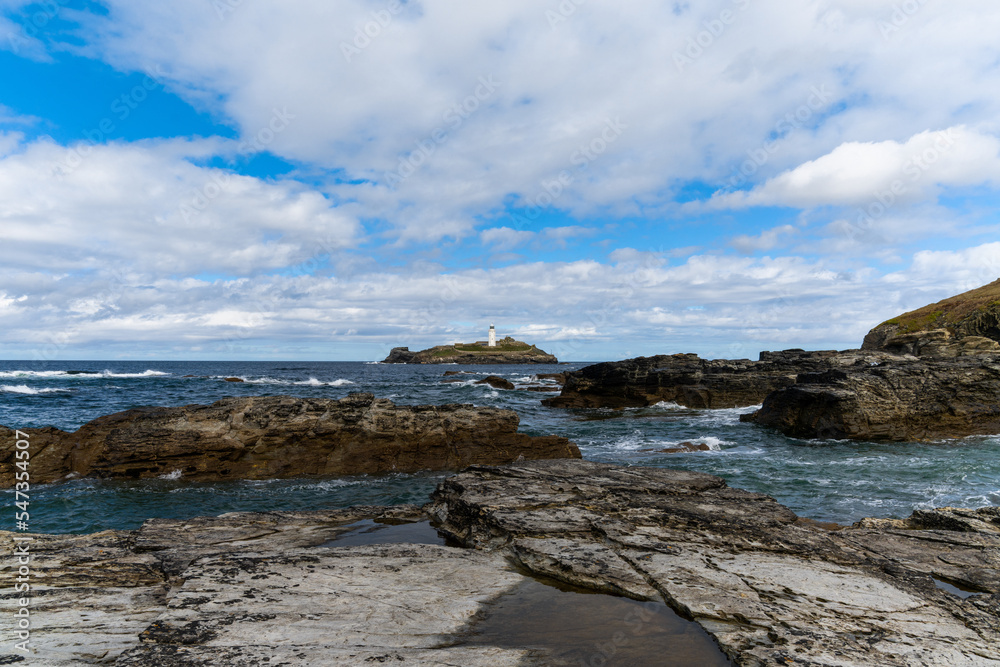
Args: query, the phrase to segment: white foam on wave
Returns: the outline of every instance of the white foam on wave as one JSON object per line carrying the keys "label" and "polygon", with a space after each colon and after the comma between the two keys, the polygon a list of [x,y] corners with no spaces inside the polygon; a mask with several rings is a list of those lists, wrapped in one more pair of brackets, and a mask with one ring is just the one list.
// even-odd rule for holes
{"label": "white foam on wave", "polygon": [[[170,373],[153,370],[149,369],[141,373],[116,373],[109,370],[105,370],[99,374],[101,377],[112,378],[136,378],[159,377],[171,375]],[[85,374],[81,377],[87,377]]]}
{"label": "white foam on wave", "polygon": [[38,389],[32,388],[26,385],[4,385],[0,387],[0,391],[7,393],[12,393],[26,395],[37,395],[51,393],[58,393],[67,392],[70,390],[57,388],[44,388]]}
{"label": "white foam on wave", "polygon": [[181,469],[177,469],[173,471],[159,476],[159,479],[166,480],[176,481],[181,479],[183,474]]}
{"label": "white foam on wave", "polygon": [[321,381],[314,377],[310,377],[308,381],[294,382],[295,385],[313,386],[317,387],[322,386],[332,386],[336,387],[349,385],[353,385],[355,382],[345,379],[339,379],[329,382]]}
{"label": "white foam on wave", "polygon": [[666,410],[673,411],[686,411],[691,409],[680,405],[678,403],[674,402],[661,401],[650,407]]}
{"label": "white foam on wave", "polygon": [[75,377],[65,371],[37,371],[16,370],[12,371],[0,371],[0,378],[42,378],[65,377]]}

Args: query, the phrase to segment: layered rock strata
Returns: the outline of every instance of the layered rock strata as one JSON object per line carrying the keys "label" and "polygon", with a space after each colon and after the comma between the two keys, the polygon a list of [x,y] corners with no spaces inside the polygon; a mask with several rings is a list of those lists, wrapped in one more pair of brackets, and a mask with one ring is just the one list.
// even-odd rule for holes
{"label": "layered rock strata", "polygon": [[896,358],[881,364],[857,364],[815,373],[801,373],[795,384],[778,390],[767,396],[761,409],[740,419],[778,429],[790,437],[895,441],[913,441],[1000,433],[1000,355],[977,355],[958,359]]}
{"label": "layered rock strata", "polygon": [[[830,530],[801,518],[769,497],[728,487],[723,480],[704,474],[573,461],[540,461],[495,468],[477,466],[443,482],[428,506],[296,512],[244,513],[186,520],[151,519],[136,531],[107,531],[90,535],[18,535],[32,538],[32,655],[15,655],[13,623],[0,626],[0,663],[51,666],[102,664],[167,667],[194,664],[221,667],[256,664],[319,665],[399,664],[534,667],[566,664],[536,648],[491,646],[469,640],[489,606],[536,574],[594,591],[666,603],[704,628],[736,664],[745,667],[792,664],[837,667],[1000,667],[999,508],[922,510],[906,520],[865,520],[852,527]],[[359,521],[402,522],[428,518],[468,550],[433,544],[338,546]],[[16,566],[9,533],[0,534],[0,572],[10,581]],[[643,641],[641,631],[622,639]],[[613,644],[610,634],[595,643]]]}
{"label": "layered rock strata", "polygon": [[[568,374],[560,396],[543,400],[544,405],[563,408],[618,408],[650,406],[660,402],[668,402],[695,409],[731,408],[758,405],[773,391],[792,385],[800,373],[826,369],[833,364],[849,364],[857,361],[858,353],[840,353],[831,351],[807,352],[799,349],[780,352],[761,352],[759,361],[743,360],[705,360],[694,354],[660,355],[592,365]],[[872,359],[885,357],[884,353],[872,353]]]}
{"label": "layered rock strata", "polygon": [[[457,470],[474,463],[494,465],[518,460],[557,457],[580,457],[579,449],[565,438],[554,436],[534,437],[518,432],[519,418],[514,411],[468,405],[398,406],[390,401],[359,393],[340,400],[283,396],[227,398],[210,405],[138,408],[92,420],[72,434],[54,428],[26,429],[31,445],[31,479],[34,484],[53,482],[71,476],[136,479],[172,475],[195,481],[350,475],[425,470]],[[11,431],[0,426],[0,488],[14,485],[15,436]]]}
{"label": "layered rock strata", "polygon": [[1000,553],[1000,508],[920,512],[908,521],[869,521],[834,533],[799,517],[769,497],[726,487],[724,480],[704,474],[648,468],[623,468],[587,462],[537,462],[498,469],[476,467],[443,482],[428,509],[446,533],[465,544],[490,553],[506,553],[528,571],[597,590],[643,599],[665,599],[671,606],[706,629],[739,666],[771,665],[981,667],[1000,665],[1000,578],[996,554]]}

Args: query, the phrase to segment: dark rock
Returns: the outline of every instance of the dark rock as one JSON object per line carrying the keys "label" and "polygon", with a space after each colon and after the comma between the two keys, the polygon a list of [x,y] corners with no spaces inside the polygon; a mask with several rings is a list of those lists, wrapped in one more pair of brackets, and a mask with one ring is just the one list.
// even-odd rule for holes
{"label": "dark rock", "polygon": [[468,344],[440,345],[417,352],[411,352],[405,347],[393,348],[389,356],[381,363],[491,365],[498,364],[558,364],[557,358],[532,345],[507,337],[494,347],[489,347],[485,341]]}
{"label": "dark rock", "polygon": [[708,444],[702,443],[683,442],[673,447],[660,450],[660,453],[676,454],[677,453],[689,453],[703,451],[711,451],[712,449]]}
{"label": "dark rock", "polygon": [[910,441],[1000,433],[1000,355],[978,355],[953,359],[895,358],[877,365],[863,363],[799,376],[797,384],[776,391],[767,397],[761,409],[740,419],[776,428],[790,437],[811,438]]}
{"label": "dark rock", "polygon": [[396,347],[391,350],[387,358],[381,363],[394,364],[403,364],[412,363],[417,353],[409,351],[409,347]]}
{"label": "dark rock", "polygon": [[496,376],[489,376],[474,383],[480,385],[486,384],[497,389],[514,390],[515,385],[506,379]]}
{"label": "dark rock", "polygon": [[242,379],[237,377],[228,377],[223,379],[225,382],[234,383],[241,383],[246,382]]}
{"label": "dark rock", "polygon": [[[104,478],[150,478],[178,472],[187,480],[259,479],[406,472],[428,469],[457,470],[474,463],[500,464],[525,459],[559,456],[581,457],[578,448],[565,438],[554,436],[535,437],[517,432],[520,418],[513,411],[467,405],[397,406],[390,401],[359,393],[340,400],[299,398],[286,396],[230,398],[208,405],[139,408],[95,419],[71,434],[54,428],[24,429],[31,439],[31,477],[33,484],[54,482],[70,474]],[[14,485],[15,439],[10,430],[0,426],[0,488]]]}
{"label": "dark rock", "polygon": [[542,373],[534,375],[534,379],[541,381],[542,380],[550,380],[561,386],[565,384],[567,379],[567,373],[563,372],[564,373]]}
{"label": "dark rock", "polygon": [[560,396],[542,400],[545,406],[567,408],[617,408],[650,406],[660,402],[672,402],[686,407],[704,409],[743,407],[760,404],[770,392],[792,385],[799,373],[827,368],[834,357],[850,353],[824,352],[806,352],[802,350],[788,350],[783,352],[761,352],[759,361],[741,360],[705,360],[693,354],[661,355],[593,365],[567,374],[565,385]]}

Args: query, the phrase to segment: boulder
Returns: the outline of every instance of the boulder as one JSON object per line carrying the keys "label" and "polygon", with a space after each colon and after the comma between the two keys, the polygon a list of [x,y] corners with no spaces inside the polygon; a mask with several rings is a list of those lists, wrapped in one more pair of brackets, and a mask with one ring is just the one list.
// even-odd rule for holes
{"label": "boulder", "polygon": [[[499,464],[517,460],[564,456],[580,458],[579,449],[562,436],[533,437],[518,432],[519,418],[514,411],[468,405],[398,406],[369,394],[357,393],[340,400],[280,396],[227,398],[210,405],[138,408],[92,420],[72,434],[51,427],[21,430],[29,435],[31,480],[35,484],[54,482],[70,475],[105,478],[148,478],[171,474],[198,481],[305,477],[460,469],[474,463]],[[14,480],[15,438],[10,430],[0,426],[0,488],[12,487]]]}
{"label": "boulder", "polygon": [[741,420],[772,427],[791,437],[885,441],[913,441],[1000,433],[1000,355],[977,355],[958,358],[897,358],[882,364],[861,364],[799,375],[796,384],[777,390],[768,396],[758,411],[742,416]]}
{"label": "boulder", "polygon": [[514,384],[504,378],[496,376],[489,376],[474,383],[478,385],[488,385],[497,389],[514,390],[515,386]]}

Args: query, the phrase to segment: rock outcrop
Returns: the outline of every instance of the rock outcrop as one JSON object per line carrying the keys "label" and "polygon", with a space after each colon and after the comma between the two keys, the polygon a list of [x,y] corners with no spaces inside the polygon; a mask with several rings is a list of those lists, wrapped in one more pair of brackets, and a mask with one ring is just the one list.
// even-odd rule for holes
{"label": "rock outcrop", "polygon": [[[581,456],[577,447],[561,436],[534,437],[518,432],[519,418],[513,411],[467,405],[403,406],[360,392],[340,400],[280,396],[227,398],[210,405],[138,408],[92,420],[72,434],[54,428],[26,429],[31,445],[31,481],[35,484],[57,481],[70,475],[105,478],[147,478],[173,474],[195,481],[305,477],[460,469],[473,463],[500,464],[522,459]],[[0,488],[14,485],[15,439],[10,430],[0,426]]]}
{"label": "rock outcrop", "polygon": [[765,399],[761,409],[740,419],[776,428],[790,437],[895,441],[912,441],[1000,433],[1000,355],[977,355],[958,359],[896,358],[877,365],[863,363],[831,369],[823,372],[799,374],[796,384],[774,392]]}
{"label": "rock outcrop", "polygon": [[[908,522],[868,522],[833,533],[802,519],[769,497],[726,487],[724,480],[704,474],[649,468],[625,468],[586,462],[537,462],[498,469],[477,467],[442,482],[428,510],[448,535],[479,550],[507,553],[525,570],[569,583],[640,599],[664,599],[684,616],[700,623],[739,666],[787,665],[956,667],[1000,665],[1000,581],[996,559],[1000,543],[1000,509],[922,511]],[[961,595],[945,592],[936,581],[949,585]],[[963,598],[962,588],[979,594]]]}
{"label": "rock outcrop", "polygon": [[[477,638],[477,627],[492,607],[535,575],[660,606],[663,601],[686,618],[697,622],[739,667],[792,664],[837,667],[1000,667],[1000,576],[995,558],[1000,548],[1000,508],[923,510],[906,520],[868,520],[833,531],[801,518],[769,497],[728,487],[723,480],[705,474],[649,468],[626,468],[580,461],[543,461],[493,468],[476,466],[442,483],[424,510],[413,507],[229,514],[214,518],[148,521],[136,531],[107,531],[90,535],[17,535],[31,538],[31,651],[28,656],[14,652],[14,623],[0,625],[0,664],[157,666],[333,665],[396,664],[533,667],[581,664],[560,659],[535,646],[490,645]],[[429,518],[444,532],[470,549],[436,543],[353,546],[345,539],[362,524],[412,522]],[[607,664],[614,647],[643,642],[650,617],[638,616],[629,634],[616,632],[622,618],[611,618],[594,633],[595,660],[583,664]],[[10,581],[17,566],[10,533],[0,533],[0,572]],[[725,664],[714,658],[684,664]],[[671,642],[671,657],[684,649]]]}
{"label": "rock outcrop", "polygon": [[862,348],[868,350],[883,350],[898,354],[935,357],[958,357],[990,352],[1000,352],[1000,279],[990,284],[901,315],[878,325],[866,335]]}
{"label": "rock outcrop", "polygon": [[[794,384],[799,373],[822,370],[835,363],[854,363],[858,354],[827,351],[807,352],[800,350],[788,350],[783,352],[761,352],[759,361],[741,360],[705,360],[694,354],[660,355],[592,365],[568,374],[560,396],[543,400],[543,404],[550,407],[571,408],[609,408],[644,407],[667,401],[691,408],[706,409],[745,407],[760,404],[771,392]],[[872,358],[881,358],[877,352]]]}
{"label": "rock outcrop", "polygon": [[487,343],[482,341],[469,344],[442,345],[415,352],[410,351],[408,347],[394,347],[388,356],[380,363],[393,364],[465,364],[469,365],[490,364],[557,364],[559,359],[533,345],[508,338],[498,342],[495,347],[488,347]]}

